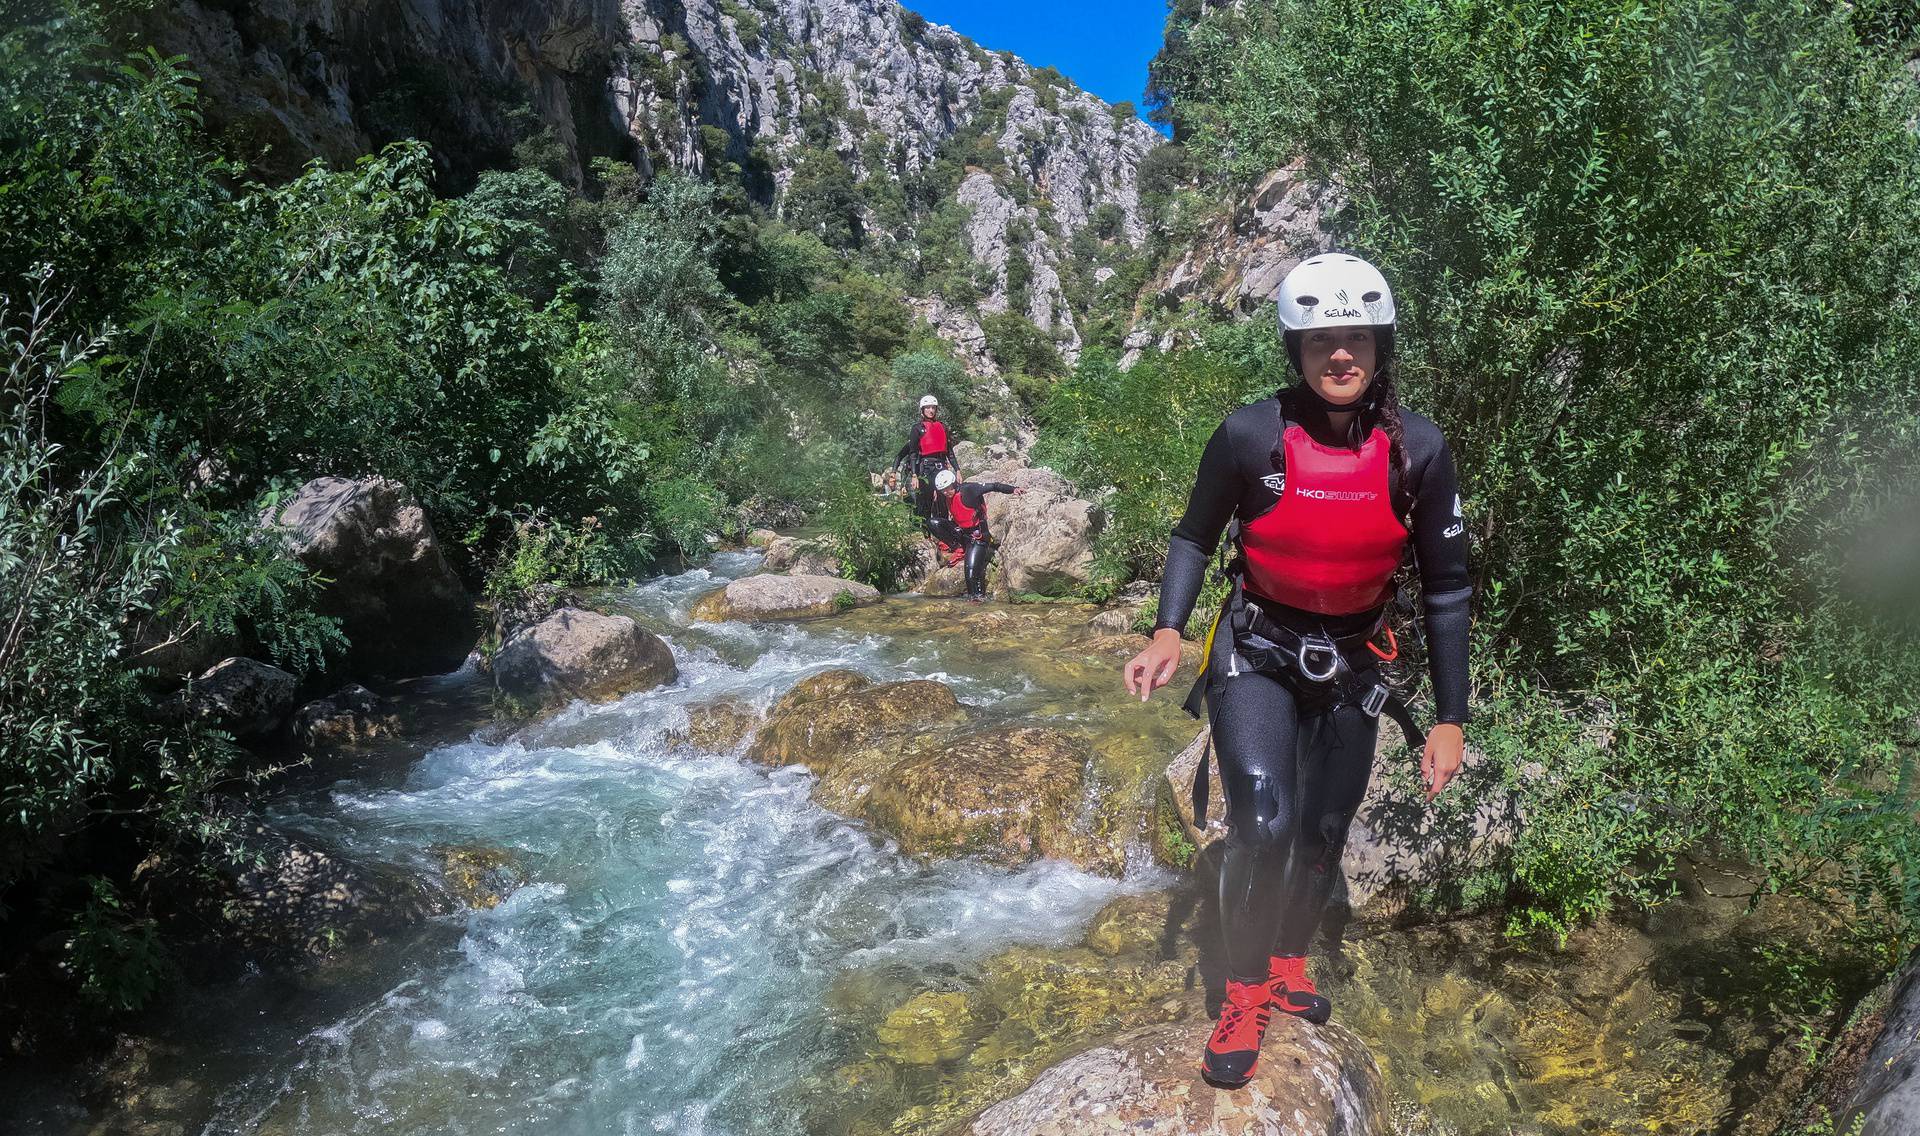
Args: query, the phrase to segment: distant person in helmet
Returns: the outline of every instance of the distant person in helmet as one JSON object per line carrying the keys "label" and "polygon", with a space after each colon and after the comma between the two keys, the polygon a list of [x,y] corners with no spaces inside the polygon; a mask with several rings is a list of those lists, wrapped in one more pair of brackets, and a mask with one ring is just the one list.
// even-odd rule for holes
{"label": "distant person in helmet", "polygon": [[979,603],[985,600],[986,571],[991,555],[985,496],[989,492],[1022,495],[1025,490],[1009,484],[993,482],[961,482],[952,471],[943,470],[936,474],[933,483],[938,500],[937,516],[929,523],[934,535],[945,546],[964,549],[966,596],[972,602]]}
{"label": "distant person in helmet", "polygon": [[[1171,679],[1179,663],[1181,635],[1222,532],[1235,521],[1231,592],[1213,629],[1189,710],[1205,705],[1218,758],[1229,826],[1219,888],[1229,978],[1220,1016],[1203,1054],[1202,1071],[1214,1083],[1234,1088],[1249,1080],[1273,1009],[1324,1023],[1332,1008],[1306,975],[1306,957],[1337,874],[1350,823],[1368,784],[1381,712],[1394,718],[1413,746],[1423,744],[1405,705],[1381,679],[1378,664],[1398,651],[1383,615],[1409,547],[1418,566],[1437,724],[1425,740],[1421,768],[1429,800],[1443,790],[1460,767],[1467,714],[1469,581],[1462,512],[1453,459],[1437,426],[1400,406],[1393,382],[1394,297],[1381,273],[1360,258],[1338,253],[1312,257],[1289,273],[1278,292],[1279,320],[1296,380],[1287,390],[1232,412],[1206,445],[1186,511],[1172,533],[1151,644],[1122,669],[1127,690],[1143,700]],[[1205,761],[1195,782],[1196,815],[1204,818]]]}
{"label": "distant person in helmet", "polygon": [[924,523],[929,523],[934,513],[934,478],[940,471],[957,469],[949,429],[940,417],[940,405],[936,396],[928,393],[919,400],[918,417],[910,429],[908,439],[896,456],[893,465],[907,474],[917,513]]}

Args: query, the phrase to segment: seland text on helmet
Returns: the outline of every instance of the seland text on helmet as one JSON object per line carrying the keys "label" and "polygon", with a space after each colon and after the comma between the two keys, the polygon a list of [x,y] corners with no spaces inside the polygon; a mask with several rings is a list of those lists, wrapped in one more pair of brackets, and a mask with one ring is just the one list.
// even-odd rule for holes
{"label": "seland text on helmet", "polygon": [[1391,338],[1397,316],[1395,300],[1386,279],[1374,265],[1349,253],[1322,253],[1301,262],[1282,281],[1276,297],[1277,318],[1296,372],[1300,371],[1299,337],[1306,331],[1328,327],[1367,326],[1382,332],[1382,364],[1391,350]]}
{"label": "seland text on helmet", "polygon": [[926,394],[919,401],[919,409],[923,410],[930,407],[939,407],[939,400],[932,394]]}
{"label": "seland text on helmet", "polygon": [[1302,261],[1282,281],[1276,300],[1281,331],[1299,331],[1332,326],[1392,326],[1396,319],[1395,301],[1388,283],[1378,269],[1366,261],[1349,254],[1327,252]]}
{"label": "seland text on helmet", "polygon": [[934,480],[935,490],[943,492],[952,487],[958,481],[954,472],[942,469],[936,474]]}

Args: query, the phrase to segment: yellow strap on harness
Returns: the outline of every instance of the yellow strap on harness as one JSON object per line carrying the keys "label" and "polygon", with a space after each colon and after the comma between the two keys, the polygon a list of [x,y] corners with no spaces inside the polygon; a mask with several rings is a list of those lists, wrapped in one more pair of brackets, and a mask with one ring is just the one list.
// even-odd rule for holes
{"label": "yellow strap on harness", "polygon": [[1201,663],[1197,672],[1197,676],[1205,676],[1210,662],[1214,639],[1227,605],[1223,603],[1205,638]]}

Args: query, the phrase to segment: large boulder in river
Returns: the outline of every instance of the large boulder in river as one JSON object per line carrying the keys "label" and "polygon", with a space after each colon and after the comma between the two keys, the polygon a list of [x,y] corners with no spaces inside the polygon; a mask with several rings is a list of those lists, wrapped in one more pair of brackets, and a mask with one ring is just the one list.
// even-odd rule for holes
{"label": "large boulder in river", "polygon": [[765,570],[793,575],[810,575],[839,577],[841,573],[838,557],[816,542],[793,537],[776,536],[767,544],[762,566]]}
{"label": "large boulder in river", "polygon": [[969,476],[969,480],[1001,481],[1024,490],[1021,495],[989,494],[986,499],[989,526],[998,545],[996,556],[1004,591],[1055,594],[1073,591],[1089,582],[1093,560],[1092,544],[1101,527],[1103,516],[1096,505],[1075,495],[1072,486],[1052,470],[1005,463]]}
{"label": "large boulder in river", "polygon": [[296,741],[310,751],[337,751],[365,745],[377,739],[394,735],[400,731],[402,723],[392,703],[362,685],[349,684],[326,698],[308,703],[294,715],[293,732]]}
{"label": "large boulder in river", "polygon": [[210,722],[240,738],[260,737],[274,733],[292,712],[297,680],[288,672],[253,659],[236,657],[223,660],[191,682],[184,696],[187,709],[196,717]]}
{"label": "large boulder in river", "polygon": [[1122,1131],[1141,1136],[1280,1136],[1384,1136],[1391,1131],[1383,1078],[1368,1048],[1338,1022],[1316,1027],[1289,1015],[1275,1015],[1252,1079],[1242,1090],[1214,1090],[1195,1076],[1196,1049],[1205,1032],[1192,1022],[1160,1024],[1133,1031],[1052,1066],[1021,1094],[984,1110],[963,1130],[969,1136],[1086,1136]]}
{"label": "large boulder in river", "polygon": [[246,949],[277,955],[326,954],[341,946],[366,942],[449,910],[446,898],[399,869],[355,863],[255,822],[246,826],[236,840],[238,861],[213,860],[226,885],[226,895],[218,897],[219,915],[226,925],[220,939]]}
{"label": "large boulder in river", "polygon": [[964,713],[949,687],[937,681],[922,680],[877,684],[857,672],[835,669],[804,679],[775,704],[746,754],[751,760],[770,765],[804,764],[818,774],[825,771],[842,759],[890,735],[925,729],[963,719]]}
{"label": "large boulder in river", "polygon": [[538,623],[516,631],[501,648],[494,660],[495,683],[504,694],[525,704],[551,706],[578,699],[604,701],[673,681],[679,672],[667,643],[625,616],[610,615],[568,607],[554,612]]}
{"label": "large boulder in river", "polygon": [[356,672],[396,677],[449,671],[459,667],[478,637],[473,602],[444,556],[425,513],[406,486],[378,477],[356,480],[325,476],[306,483],[286,504],[261,519],[287,529],[292,553],[305,565],[330,581],[322,590],[318,606],[324,613],[339,617],[351,645],[347,665]]}
{"label": "large boulder in river", "polygon": [[876,589],[859,582],[821,575],[756,575],[732,581],[726,587],[704,597],[693,606],[691,613],[693,620],[707,622],[797,619],[828,615],[855,607],[879,602],[882,597]]}
{"label": "large boulder in river", "polygon": [[828,786],[828,800],[853,798],[861,815],[892,836],[906,853],[920,855],[975,855],[1010,866],[1040,857],[1066,860],[1086,869],[1116,876],[1124,867],[1124,852],[1110,834],[1095,833],[1081,811],[1085,775],[1092,756],[1090,744],[1075,734],[1047,727],[1008,727],[912,745],[880,775]]}

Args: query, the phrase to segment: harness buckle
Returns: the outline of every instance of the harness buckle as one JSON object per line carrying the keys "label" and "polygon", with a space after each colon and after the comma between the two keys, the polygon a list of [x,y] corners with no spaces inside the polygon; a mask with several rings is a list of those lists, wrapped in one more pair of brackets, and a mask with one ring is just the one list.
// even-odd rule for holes
{"label": "harness buckle", "polygon": [[[1317,633],[1310,636],[1302,636],[1296,659],[1301,676],[1312,682],[1325,682],[1331,680],[1339,670],[1342,660],[1337,645],[1323,634]],[[1314,659],[1324,660],[1324,666],[1315,665]]]}
{"label": "harness buckle", "polygon": [[1361,709],[1370,717],[1378,718],[1390,695],[1390,689],[1383,683],[1378,683],[1363,697],[1360,703]]}

